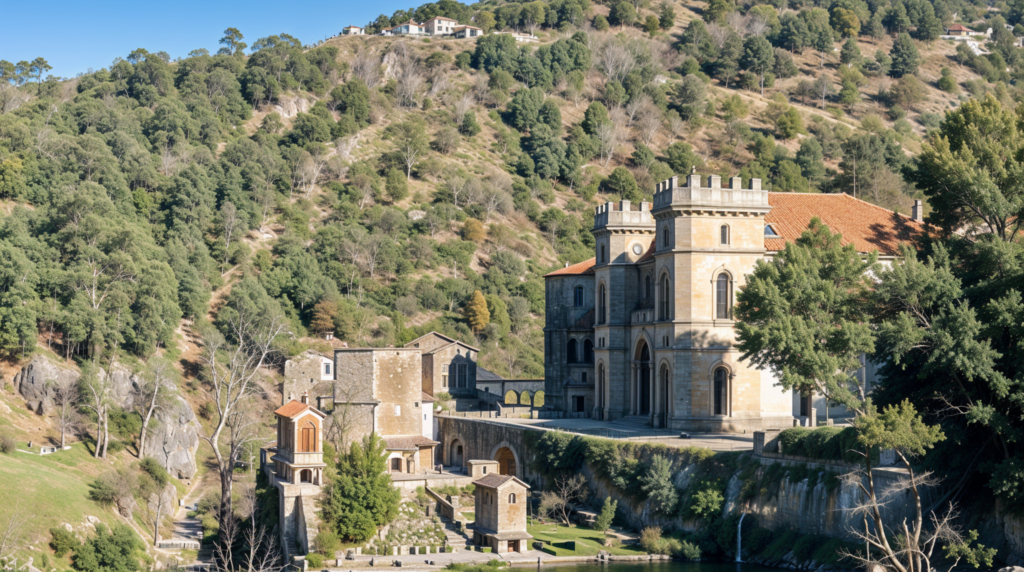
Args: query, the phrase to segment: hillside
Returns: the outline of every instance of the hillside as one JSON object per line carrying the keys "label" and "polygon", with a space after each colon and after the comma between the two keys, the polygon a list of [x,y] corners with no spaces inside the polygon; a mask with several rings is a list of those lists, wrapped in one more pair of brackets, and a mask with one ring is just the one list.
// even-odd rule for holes
{"label": "hillside", "polygon": [[[0,333],[5,384],[38,350],[84,371],[115,361],[141,374],[162,358],[175,365],[174,390],[195,411],[200,431],[211,431],[209,380],[202,357],[211,340],[232,339],[231,318],[243,314],[285,318],[287,328],[273,344],[254,411],[270,409],[278,367],[331,331],[351,345],[397,346],[433,329],[481,348],[481,365],[509,377],[543,377],[544,273],[593,256],[592,209],[606,200],[648,200],[657,181],[687,172],[762,178],[764,187],[779,191],[844,192],[904,213],[921,193],[900,176],[949,109],[986,92],[1010,104],[1021,58],[998,13],[955,2],[840,3],[825,8],[690,2],[592,4],[587,0],[509,4],[492,0],[469,6],[443,0],[411,15],[423,19],[443,12],[492,30],[534,30],[538,41],[519,44],[507,33],[475,39],[338,36],[312,47],[282,33],[244,46],[241,34],[226,34],[220,54],[199,50],[180,62],[139,49],[106,68],[72,79],[37,77],[21,66],[0,62]],[[74,525],[89,513],[88,484],[108,469],[137,462],[128,450],[94,461],[78,443],[67,456],[0,462],[0,480],[39,473],[30,495],[45,496],[61,482]],[[56,435],[52,418],[29,413],[12,385],[4,385],[0,431],[19,441]],[[995,28],[989,56],[974,56],[961,44],[934,38],[935,21],[948,26],[954,12],[978,29]],[[57,518],[47,511],[31,521],[29,539],[37,552]],[[486,301],[486,326],[471,329],[466,310],[478,290]],[[93,447],[100,429],[88,414],[76,439]],[[402,10],[372,26],[396,25],[411,16]],[[68,459],[80,470],[60,474]],[[0,501],[0,523],[12,505]]]}

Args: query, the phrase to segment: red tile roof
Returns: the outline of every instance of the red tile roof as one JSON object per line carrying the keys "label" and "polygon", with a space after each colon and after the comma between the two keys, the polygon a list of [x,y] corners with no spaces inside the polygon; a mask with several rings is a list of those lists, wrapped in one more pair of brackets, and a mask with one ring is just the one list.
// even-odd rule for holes
{"label": "red tile roof", "polygon": [[947,29],[950,31],[970,31],[970,29],[960,24],[954,24]]}
{"label": "red tile roof", "polygon": [[861,253],[876,251],[885,256],[897,256],[899,245],[912,239],[924,232],[924,225],[909,217],[852,197],[846,194],[782,193],[769,193],[769,203],[773,209],[765,216],[765,223],[770,225],[780,238],[765,238],[765,248],[770,251],[778,251],[785,247],[786,242],[795,241],[808,226],[812,218],[817,217],[832,231],[842,234],[842,244],[851,244]]}
{"label": "red tile roof", "polygon": [[295,418],[307,410],[311,410],[313,411],[322,417],[326,417],[323,413],[308,404],[296,400],[292,400],[278,409],[274,412],[276,415],[291,419]]}
{"label": "red tile roof", "polygon": [[653,259],[654,254],[656,247],[656,241],[652,240],[646,252],[637,261],[637,263],[642,263],[647,261]]}
{"label": "red tile roof", "polygon": [[567,266],[561,269],[552,272],[545,275],[545,277],[552,276],[572,275],[593,274],[593,268],[596,263],[596,258],[591,258],[582,262]]}

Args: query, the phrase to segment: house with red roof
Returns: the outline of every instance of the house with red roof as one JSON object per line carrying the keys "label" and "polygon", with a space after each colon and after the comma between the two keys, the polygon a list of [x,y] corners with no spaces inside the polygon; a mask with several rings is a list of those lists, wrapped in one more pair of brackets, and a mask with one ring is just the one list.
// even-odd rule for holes
{"label": "house with red roof", "polygon": [[[631,425],[708,432],[746,432],[816,424],[820,419],[842,415],[819,397],[794,395],[778,387],[775,373],[754,368],[739,358],[733,312],[735,296],[758,261],[768,259],[799,237],[815,217],[862,253],[877,252],[882,263],[891,263],[899,254],[899,247],[924,233],[920,200],[909,217],[843,194],[775,193],[762,189],[760,179],[751,179],[748,188],[742,187],[740,178],[702,177],[694,173],[684,177],[673,177],[657,185],[652,203],[609,202],[596,208],[594,225],[595,257],[546,274],[545,402],[555,410]],[[874,380],[875,366],[867,359],[857,376],[868,389]]]}

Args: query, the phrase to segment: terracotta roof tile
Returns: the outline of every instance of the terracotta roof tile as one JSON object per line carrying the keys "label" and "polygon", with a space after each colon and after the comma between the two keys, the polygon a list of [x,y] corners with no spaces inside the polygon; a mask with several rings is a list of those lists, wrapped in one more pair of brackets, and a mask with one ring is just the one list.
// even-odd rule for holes
{"label": "terracotta roof tile", "polygon": [[278,409],[274,412],[276,415],[292,419],[303,413],[307,410],[311,410],[323,417],[325,417],[325,415],[314,407],[296,400],[292,400]]}
{"label": "terracotta roof tile", "polygon": [[812,218],[817,217],[833,232],[841,233],[843,245],[851,244],[861,253],[877,251],[882,255],[891,256],[897,255],[899,245],[912,239],[924,232],[925,226],[909,217],[852,197],[844,193],[834,194],[790,193],[769,193],[769,203],[773,209],[765,216],[765,223],[770,225],[780,238],[765,238],[765,248],[770,251],[778,251],[784,248],[786,243],[794,241],[806,230]]}
{"label": "terracotta roof tile", "polygon": [[545,275],[545,277],[567,275],[574,275],[593,274],[593,268],[596,263],[596,258],[592,258],[582,262],[576,263],[549,273]]}
{"label": "terracotta roof tile", "polygon": [[436,402],[436,399],[430,395],[426,393],[421,391],[421,401],[425,403],[431,403]]}

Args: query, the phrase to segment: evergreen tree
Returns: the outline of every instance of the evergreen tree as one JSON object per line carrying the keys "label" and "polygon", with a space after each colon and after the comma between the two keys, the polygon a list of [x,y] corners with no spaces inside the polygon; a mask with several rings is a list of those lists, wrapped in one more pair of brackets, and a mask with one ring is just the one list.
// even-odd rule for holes
{"label": "evergreen tree", "polygon": [[464,315],[471,328],[474,333],[481,333],[487,326],[490,321],[490,316],[486,300],[481,292],[477,290],[472,295],[464,309]]}
{"label": "evergreen tree", "polygon": [[659,7],[659,17],[658,15],[660,29],[668,30],[675,26],[676,14],[674,8],[668,1],[662,1]]}
{"label": "evergreen tree", "polygon": [[336,467],[328,466],[327,483],[324,487],[321,503],[321,519],[343,539],[353,542],[364,542],[375,535],[379,527],[389,523],[397,517],[401,494],[393,486],[387,470],[386,443],[375,433],[370,433],[359,442],[352,443],[349,452],[339,458]]}
{"label": "evergreen tree", "polygon": [[862,58],[856,39],[851,37],[843,45],[840,55],[840,60],[841,64],[851,67],[859,64]]}
{"label": "evergreen tree", "polygon": [[906,75],[916,73],[920,62],[918,51],[913,41],[907,33],[903,32],[898,35],[890,51],[890,55],[892,62],[889,74],[891,77],[900,78]]}
{"label": "evergreen tree", "polygon": [[921,2],[921,14],[917,24],[916,35],[918,40],[929,42],[938,38],[942,33],[942,22],[936,17],[933,6],[930,2]]}
{"label": "evergreen tree", "polygon": [[760,35],[751,35],[744,42],[744,54],[741,62],[745,69],[752,71],[758,75],[761,93],[763,96],[764,90],[765,74],[771,71],[775,63],[774,50],[766,38]]}
{"label": "evergreen tree", "polygon": [[704,10],[702,17],[705,22],[712,23],[718,23],[723,22],[727,15],[736,9],[730,0],[710,0]]}
{"label": "evergreen tree", "polygon": [[617,510],[617,501],[609,497],[606,497],[603,504],[601,512],[595,520],[593,528],[598,531],[603,532],[608,530],[611,526]]}

